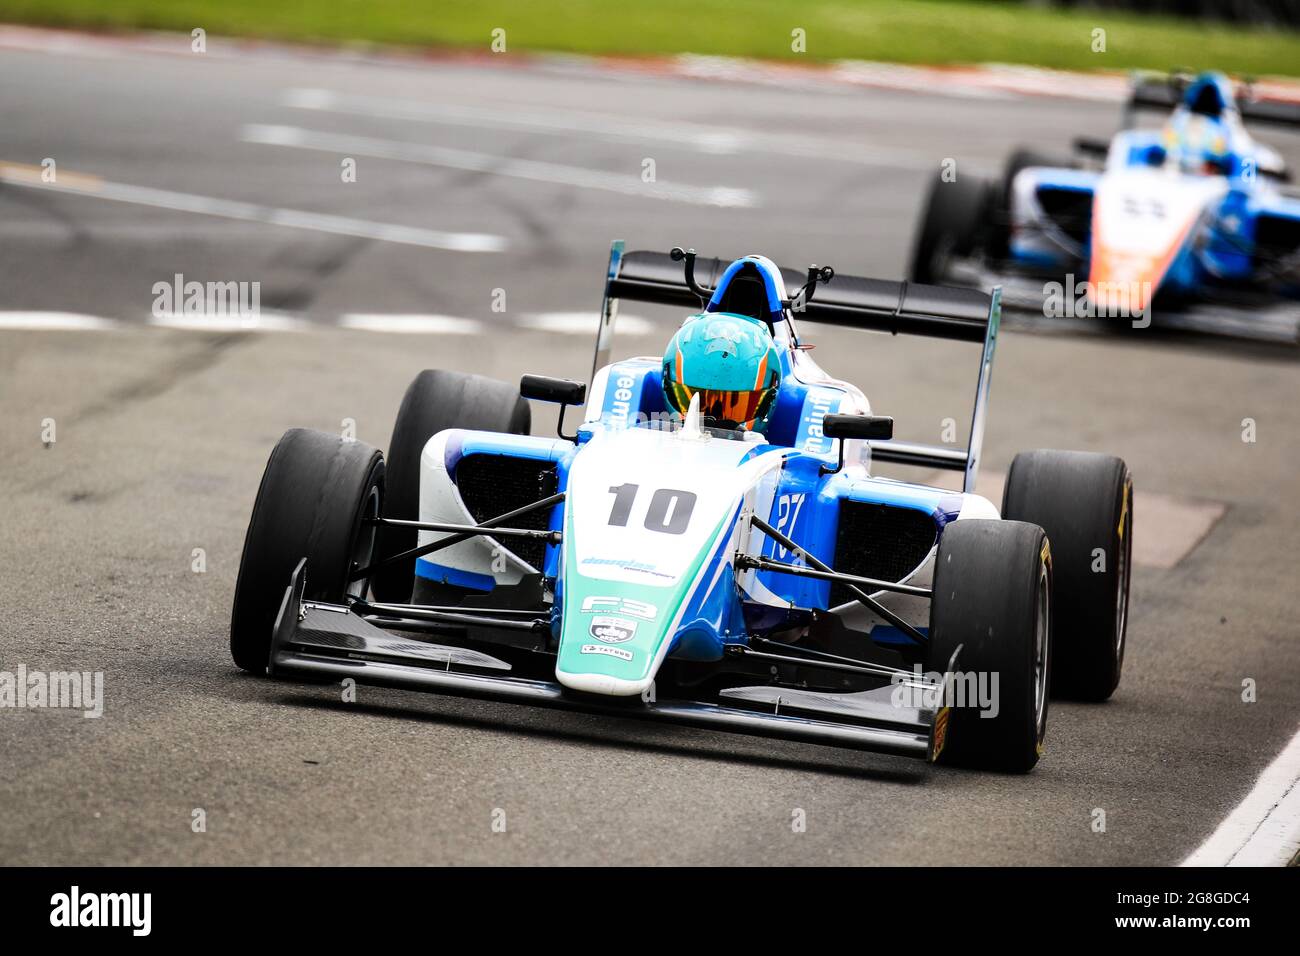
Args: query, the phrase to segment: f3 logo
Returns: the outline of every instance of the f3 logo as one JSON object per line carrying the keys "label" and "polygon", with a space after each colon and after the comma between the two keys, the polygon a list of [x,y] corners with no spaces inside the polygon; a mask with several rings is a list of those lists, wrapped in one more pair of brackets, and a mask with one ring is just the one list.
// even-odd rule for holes
{"label": "f3 logo", "polygon": [[656,605],[621,597],[587,596],[584,601],[582,607],[582,613],[618,613],[648,621],[653,621],[657,613]]}

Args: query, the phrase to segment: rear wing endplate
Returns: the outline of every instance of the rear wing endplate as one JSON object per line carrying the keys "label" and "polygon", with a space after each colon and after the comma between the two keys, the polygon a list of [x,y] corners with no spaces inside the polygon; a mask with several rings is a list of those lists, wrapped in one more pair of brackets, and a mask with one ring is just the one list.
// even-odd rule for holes
{"label": "rear wing endplate", "polygon": [[[964,472],[964,490],[972,492],[982,444],[994,353],[1001,315],[1001,290],[995,288],[991,294],[976,290],[836,274],[832,280],[817,287],[815,297],[795,313],[798,320],[894,334],[908,334],[983,344],[970,438],[966,449],[898,442],[872,442],[873,459],[892,463]],[[591,377],[610,362],[614,329],[621,299],[698,309],[704,305],[686,284],[682,264],[672,260],[670,254],[650,251],[625,251],[623,239],[612,243]],[[697,256],[694,266],[697,283],[711,290],[732,260]],[[788,290],[803,284],[806,270],[781,269]]]}

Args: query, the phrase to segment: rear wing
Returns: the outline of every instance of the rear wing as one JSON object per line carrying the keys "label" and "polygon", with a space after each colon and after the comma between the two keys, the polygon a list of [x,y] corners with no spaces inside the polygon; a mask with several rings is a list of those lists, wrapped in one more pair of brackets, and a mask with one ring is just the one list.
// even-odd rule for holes
{"label": "rear wing", "polygon": [[[1185,78],[1173,76],[1165,78],[1141,77],[1134,82],[1124,109],[1124,127],[1131,127],[1134,114],[1140,110],[1170,111],[1182,102],[1185,89]],[[1254,100],[1243,96],[1236,104],[1243,122],[1275,125],[1300,129],[1300,104],[1277,100]]]}
{"label": "rear wing", "polygon": [[[800,320],[871,331],[917,335],[983,344],[969,441],[965,449],[891,441],[872,443],[873,459],[886,462],[964,472],[963,490],[972,491],[981,450],[992,366],[1001,313],[1001,289],[995,288],[991,295],[980,291],[836,274],[832,280],[817,286],[815,294],[795,315]],[[686,283],[682,265],[666,253],[647,251],[625,252],[623,239],[612,242],[592,376],[609,363],[619,303],[623,299],[701,310],[704,305]],[[732,260],[697,257],[694,264],[696,282],[711,290]],[[787,288],[799,288],[806,276],[806,270],[781,269]]]}

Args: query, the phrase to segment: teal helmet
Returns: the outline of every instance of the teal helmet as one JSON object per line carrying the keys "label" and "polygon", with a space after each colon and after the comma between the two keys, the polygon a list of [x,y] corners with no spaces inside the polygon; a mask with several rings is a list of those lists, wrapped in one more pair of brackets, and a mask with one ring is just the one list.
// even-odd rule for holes
{"label": "teal helmet", "polygon": [[772,335],[765,323],[752,317],[722,312],[691,315],[671,339],[665,352],[663,366],[663,390],[668,407],[681,415],[686,413],[694,396],[699,397],[701,415],[707,424],[722,428],[764,430],[776,398],[780,379],[779,355]]}

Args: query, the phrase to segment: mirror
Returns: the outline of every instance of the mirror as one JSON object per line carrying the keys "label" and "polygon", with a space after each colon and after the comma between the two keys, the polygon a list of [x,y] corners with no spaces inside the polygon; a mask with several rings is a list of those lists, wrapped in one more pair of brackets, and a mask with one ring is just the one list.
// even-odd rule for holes
{"label": "mirror", "polygon": [[879,441],[891,440],[893,436],[893,418],[885,416],[869,416],[850,414],[827,414],[823,420],[823,432],[827,437],[835,439],[853,439]]}
{"label": "mirror", "polygon": [[562,379],[530,374],[522,377],[520,385],[520,393],[523,398],[564,405],[581,405],[585,400],[586,387],[585,383]]}
{"label": "mirror", "polygon": [[1108,155],[1110,145],[1107,141],[1088,137],[1077,137],[1073,144],[1076,151],[1088,155],[1104,158]]}

